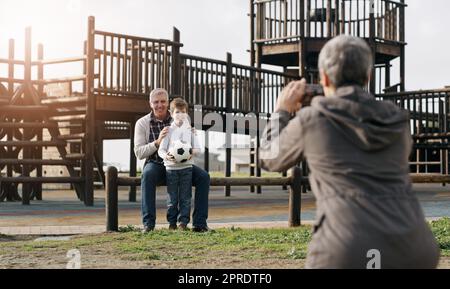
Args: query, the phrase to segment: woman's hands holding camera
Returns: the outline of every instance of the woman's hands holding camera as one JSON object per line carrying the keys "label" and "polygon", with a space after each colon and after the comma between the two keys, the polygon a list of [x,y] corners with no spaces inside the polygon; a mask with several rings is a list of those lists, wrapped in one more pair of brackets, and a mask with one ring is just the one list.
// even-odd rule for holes
{"label": "woman's hands holding camera", "polygon": [[305,79],[298,81],[294,81],[290,83],[284,88],[279,97],[277,103],[276,107],[275,112],[283,111],[287,111],[291,114],[298,112],[302,107],[306,93],[306,88],[307,84]]}

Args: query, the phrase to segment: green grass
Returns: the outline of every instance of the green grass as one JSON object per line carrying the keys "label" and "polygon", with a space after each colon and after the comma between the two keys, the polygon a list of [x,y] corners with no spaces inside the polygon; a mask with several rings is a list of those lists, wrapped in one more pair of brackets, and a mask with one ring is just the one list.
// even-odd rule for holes
{"label": "green grass", "polygon": [[445,218],[438,220],[440,221],[431,222],[430,226],[437,241],[441,250],[441,255],[443,256],[450,257],[450,218]]}
{"label": "green grass", "polygon": [[307,245],[311,237],[310,232],[310,228],[305,227],[298,229],[278,229],[256,230],[246,230],[233,228],[229,229],[223,229],[201,234],[197,234],[190,232],[173,232],[165,230],[160,230],[144,235],[138,232],[133,232],[130,227],[121,229],[126,232],[127,242],[123,242],[117,245],[117,249],[120,254],[130,255],[134,258],[167,261],[186,259],[194,260],[210,255],[222,256],[226,257],[227,253],[238,253],[240,258],[249,259],[279,258],[282,259],[304,259],[306,256]]}
{"label": "green grass", "polygon": [[[45,259],[54,256],[64,256],[69,249],[78,248],[86,256],[93,256],[98,258],[104,256],[113,256],[117,262],[140,262],[164,265],[171,264],[182,267],[192,264],[208,264],[209,260],[215,260],[216,264],[227,264],[232,267],[233,262],[243,263],[255,261],[263,264],[268,260],[282,260],[300,261],[306,258],[308,244],[311,240],[311,227],[306,226],[294,229],[242,229],[238,228],[222,229],[201,234],[191,232],[159,230],[143,235],[136,227],[131,226],[121,227],[119,233],[108,233],[97,235],[75,237],[68,241],[55,241],[35,242],[30,239],[2,239],[0,247],[0,256],[10,256],[14,254],[19,259],[25,256],[34,256]],[[445,218],[429,224],[439,244],[442,257],[450,257],[450,218]]]}

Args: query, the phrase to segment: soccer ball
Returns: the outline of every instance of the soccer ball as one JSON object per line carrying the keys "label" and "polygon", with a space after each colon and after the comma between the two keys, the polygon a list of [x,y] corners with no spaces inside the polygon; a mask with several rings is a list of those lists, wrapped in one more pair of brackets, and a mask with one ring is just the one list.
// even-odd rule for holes
{"label": "soccer ball", "polygon": [[192,146],[189,144],[183,143],[183,142],[179,140],[174,143],[174,144],[170,151],[170,152],[174,157],[176,162],[179,163],[183,163],[187,162],[190,158],[192,154]]}

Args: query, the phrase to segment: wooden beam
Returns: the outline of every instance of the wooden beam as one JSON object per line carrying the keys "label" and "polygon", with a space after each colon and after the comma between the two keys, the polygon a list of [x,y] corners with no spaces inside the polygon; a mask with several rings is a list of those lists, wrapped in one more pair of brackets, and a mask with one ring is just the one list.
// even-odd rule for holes
{"label": "wooden beam", "polygon": [[265,56],[281,54],[292,53],[298,53],[299,51],[299,47],[298,42],[292,43],[287,43],[268,45],[264,45],[262,48],[262,55]]}
{"label": "wooden beam", "polygon": [[[27,159],[0,159],[0,164],[5,165],[29,165],[33,166],[38,165],[59,166],[72,165],[75,163],[73,161],[63,160],[47,160]],[[0,179],[3,180],[3,178]]]}
{"label": "wooden beam", "polygon": [[126,112],[140,114],[147,114],[150,110],[149,101],[146,99],[134,97],[121,97],[117,96],[97,95],[96,100],[96,107],[98,111]]}
{"label": "wooden beam", "polygon": [[376,53],[379,54],[384,54],[389,56],[392,57],[392,58],[401,56],[402,51],[401,46],[397,45],[394,45],[386,43],[376,42]]}
{"label": "wooden beam", "polygon": [[412,182],[416,184],[425,183],[434,183],[438,184],[445,183],[450,183],[450,175],[432,174],[411,174],[411,178]]}
{"label": "wooden beam", "polygon": [[[284,186],[284,185],[288,186],[292,184],[292,177],[275,177],[267,178],[259,177],[241,178],[227,177],[229,178],[223,177],[225,178],[211,178],[211,186],[217,187],[226,186],[246,186],[253,185],[258,186],[256,185],[263,186]],[[118,178],[117,182],[119,186],[141,186],[141,178],[138,177],[134,178],[125,178],[121,177],[123,178]]]}
{"label": "wooden beam", "polygon": [[13,178],[8,177],[6,178],[1,178],[2,183],[22,183],[26,184],[35,183],[62,183],[62,184],[66,183],[70,184],[71,183],[79,183],[83,182],[83,178],[81,177],[11,177]]}

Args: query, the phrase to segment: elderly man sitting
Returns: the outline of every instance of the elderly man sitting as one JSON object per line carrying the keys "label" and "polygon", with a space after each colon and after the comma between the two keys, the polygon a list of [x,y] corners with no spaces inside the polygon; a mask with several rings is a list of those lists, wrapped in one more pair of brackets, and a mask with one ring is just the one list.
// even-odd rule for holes
{"label": "elderly man sitting", "polygon": [[[144,232],[148,232],[154,230],[156,219],[156,187],[166,183],[166,171],[163,160],[158,156],[158,149],[163,139],[167,136],[169,127],[173,119],[168,111],[169,105],[169,96],[167,91],[163,89],[156,89],[150,93],[150,104],[152,111],[147,115],[137,121],[135,128],[135,147],[134,149],[136,157],[141,160],[147,159],[142,174],[142,215],[144,228]],[[196,189],[194,201],[193,224],[193,232],[204,232],[209,230],[207,225],[208,211],[208,200],[210,185],[210,178],[207,172],[193,165],[192,182]]]}

